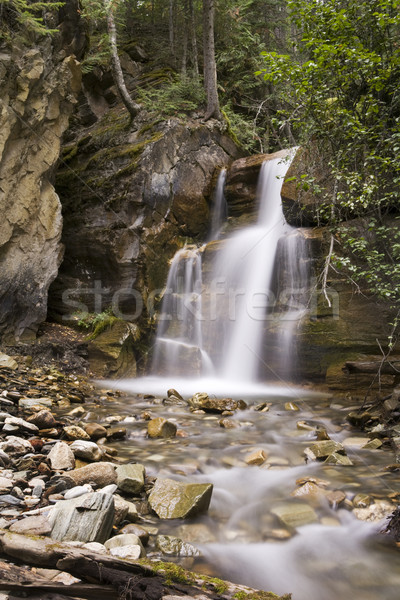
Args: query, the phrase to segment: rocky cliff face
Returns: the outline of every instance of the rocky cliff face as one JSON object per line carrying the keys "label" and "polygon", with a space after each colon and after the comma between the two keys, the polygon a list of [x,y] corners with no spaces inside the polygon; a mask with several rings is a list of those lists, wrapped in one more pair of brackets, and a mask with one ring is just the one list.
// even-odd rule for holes
{"label": "rocky cliff face", "polygon": [[65,322],[85,311],[100,312],[112,307],[114,314],[148,329],[156,299],[165,285],[170,259],[187,240],[204,239],[209,225],[209,203],[212,190],[211,181],[216,168],[228,165],[239,154],[236,147],[219,122],[211,121],[205,124],[198,120],[172,119],[151,124],[143,114],[130,124],[126,111],[118,105],[110,109],[99,121],[77,133],[64,148],[64,162],[57,175],[56,185],[63,204],[65,257],[58,276],[51,289],[50,304],[52,315]]}
{"label": "rocky cliff face", "polygon": [[2,219],[0,230],[0,339],[25,339],[34,335],[38,326],[46,317],[48,287],[55,277],[62,257],[61,233],[62,227],[61,204],[52,184],[54,167],[58,159],[62,134],[66,129],[80,83],[80,73],[77,61],[61,49],[62,43],[59,37],[57,54],[49,38],[32,48],[28,48],[17,42],[11,46],[3,45],[0,49],[0,79],[2,83],[0,91],[0,208]]}

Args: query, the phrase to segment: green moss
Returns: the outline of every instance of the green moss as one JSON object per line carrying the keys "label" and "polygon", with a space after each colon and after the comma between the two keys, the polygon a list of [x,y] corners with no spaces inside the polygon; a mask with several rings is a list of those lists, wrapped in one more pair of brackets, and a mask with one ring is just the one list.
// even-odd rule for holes
{"label": "green moss", "polygon": [[171,562],[155,561],[153,562],[142,558],[139,562],[146,565],[150,567],[154,573],[164,575],[167,585],[171,585],[173,582],[187,584],[189,585],[195,583],[195,578],[194,574],[186,570],[181,566]]}
{"label": "green moss", "polygon": [[248,593],[244,591],[240,591],[234,594],[233,598],[237,600],[291,600],[292,596],[291,594],[286,594],[283,596],[279,596],[271,592],[260,591],[254,592],[250,592]]}
{"label": "green moss", "polygon": [[203,586],[205,590],[207,586],[207,584],[212,586],[216,593],[221,594],[225,593],[228,589],[228,586],[226,582],[218,578],[214,577],[210,577],[205,575],[201,575],[201,579],[205,580]]}
{"label": "green moss", "polygon": [[153,122],[149,123],[145,125],[139,130],[138,135],[141,136],[145,134],[146,132],[150,131],[158,124],[164,120],[162,119],[158,119]]}

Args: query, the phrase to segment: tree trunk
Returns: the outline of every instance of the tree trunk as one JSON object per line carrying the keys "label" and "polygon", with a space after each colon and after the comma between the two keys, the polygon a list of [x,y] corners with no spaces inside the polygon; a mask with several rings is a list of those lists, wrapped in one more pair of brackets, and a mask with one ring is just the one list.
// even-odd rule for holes
{"label": "tree trunk", "polygon": [[181,70],[181,74],[184,78],[187,74],[187,60],[188,40],[189,18],[189,12],[187,0],[184,0],[184,25],[183,30],[182,53]]}
{"label": "tree trunk", "polygon": [[170,53],[173,60],[175,60],[175,46],[174,23],[174,0],[169,0],[169,41]]}
{"label": "tree trunk", "polygon": [[203,35],[204,57],[204,84],[207,97],[207,107],[204,119],[207,120],[212,117],[217,119],[221,119],[221,115],[217,89],[217,80],[215,56],[214,37],[214,0],[203,0]]}
{"label": "tree trunk", "polygon": [[136,117],[140,109],[140,105],[139,105],[133,101],[126,87],[118,53],[116,37],[116,29],[112,11],[113,11],[111,4],[109,0],[104,0],[104,5],[107,17],[107,24],[111,53],[111,62],[113,78],[116,86],[123,102],[129,113],[132,120]]}
{"label": "tree trunk", "polygon": [[193,0],[188,0],[189,4],[190,20],[190,30],[192,51],[193,67],[193,72],[196,79],[198,79],[199,75],[198,54],[196,34],[196,28],[194,7]]}

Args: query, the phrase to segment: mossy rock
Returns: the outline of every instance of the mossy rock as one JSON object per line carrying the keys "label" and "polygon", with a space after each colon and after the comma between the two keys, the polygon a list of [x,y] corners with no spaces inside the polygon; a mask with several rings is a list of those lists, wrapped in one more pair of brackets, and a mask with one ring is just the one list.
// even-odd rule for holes
{"label": "mossy rock", "polygon": [[136,377],[136,367],[135,348],[138,337],[138,330],[137,326],[123,320],[114,318],[110,320],[109,325],[102,330],[96,337],[89,342],[88,348],[90,369],[96,376],[109,377]]}

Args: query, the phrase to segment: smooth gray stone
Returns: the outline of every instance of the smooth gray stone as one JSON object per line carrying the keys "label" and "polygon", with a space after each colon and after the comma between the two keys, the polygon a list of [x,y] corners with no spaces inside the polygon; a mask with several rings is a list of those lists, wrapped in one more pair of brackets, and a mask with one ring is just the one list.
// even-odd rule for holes
{"label": "smooth gray stone", "polygon": [[112,529],[114,518],[114,500],[112,495],[94,492],[69,500],[58,502],[49,517],[52,527],[51,538],[58,540],[78,540],[84,542],[95,542],[104,543],[110,536]]}

